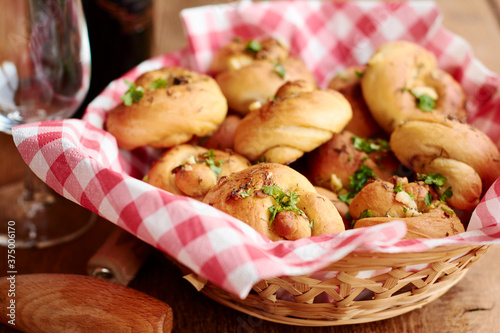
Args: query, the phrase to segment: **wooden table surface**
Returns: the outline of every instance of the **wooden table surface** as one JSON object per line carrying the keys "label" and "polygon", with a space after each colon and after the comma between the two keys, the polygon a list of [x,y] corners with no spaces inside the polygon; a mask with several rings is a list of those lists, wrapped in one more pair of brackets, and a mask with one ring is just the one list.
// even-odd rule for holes
{"label": "wooden table surface", "polygon": [[[391,319],[365,324],[316,328],[288,326],[260,320],[218,304],[195,290],[190,283],[183,279],[181,272],[158,252],[153,252],[129,286],[168,303],[174,310],[174,332],[380,332],[491,332],[500,331],[500,308],[497,303],[500,298],[500,268],[497,259],[500,255],[500,246],[493,246],[485,256],[471,267],[465,278],[440,298],[418,310]],[[453,1],[449,0],[439,0],[439,4],[444,15],[444,25],[467,40],[473,47],[476,57],[495,72],[500,73],[500,0]],[[19,274],[46,273],[86,274],[86,263],[104,241],[109,233],[117,227],[104,220],[99,220],[89,232],[73,242],[46,249],[17,250],[16,266]],[[152,53],[159,54],[184,46],[177,14],[179,9],[218,1],[182,0],[154,1],[155,36]],[[19,159],[7,135],[0,135],[0,149],[2,156],[0,163],[0,185],[19,176]],[[6,267],[6,250],[0,247],[0,268]],[[0,332],[18,332],[13,329],[0,325]]]}

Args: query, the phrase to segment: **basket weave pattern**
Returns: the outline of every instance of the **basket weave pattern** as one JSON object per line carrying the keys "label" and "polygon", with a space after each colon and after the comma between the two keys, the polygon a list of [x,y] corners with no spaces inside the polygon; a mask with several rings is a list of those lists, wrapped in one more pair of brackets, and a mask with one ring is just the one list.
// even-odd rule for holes
{"label": "basket weave pattern", "polygon": [[[323,272],[336,272],[335,277],[324,280],[313,278],[309,275],[279,277],[262,280],[253,287],[253,292],[243,300],[209,283],[205,284],[201,279],[194,279],[201,282],[201,292],[218,302],[240,311],[262,319],[286,324],[310,326],[332,326],[368,322],[390,318],[423,306],[445,293],[465,275],[470,265],[482,257],[490,246],[464,246],[462,247],[439,247],[425,252],[389,254],[385,253],[352,253],[337,262],[324,268]],[[364,271],[377,271],[382,273],[366,278],[357,277]],[[279,299],[284,294],[292,295],[290,300]],[[317,300],[326,298],[331,301],[325,303]],[[189,279],[194,284],[192,273]],[[416,264],[422,269],[414,269]]]}

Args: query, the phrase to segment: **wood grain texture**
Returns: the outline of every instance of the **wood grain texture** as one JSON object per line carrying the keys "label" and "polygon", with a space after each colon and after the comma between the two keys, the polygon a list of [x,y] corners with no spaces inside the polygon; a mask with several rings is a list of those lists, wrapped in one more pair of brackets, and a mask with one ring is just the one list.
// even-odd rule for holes
{"label": "wood grain texture", "polygon": [[10,310],[0,312],[0,322],[14,326],[26,332],[41,333],[74,332],[123,332],[127,331],[167,333],[171,331],[173,318],[171,308],[166,304],[152,297],[133,289],[118,284],[95,278],[81,275],[57,274],[32,274],[30,275],[10,275],[2,278],[0,282],[0,308]]}

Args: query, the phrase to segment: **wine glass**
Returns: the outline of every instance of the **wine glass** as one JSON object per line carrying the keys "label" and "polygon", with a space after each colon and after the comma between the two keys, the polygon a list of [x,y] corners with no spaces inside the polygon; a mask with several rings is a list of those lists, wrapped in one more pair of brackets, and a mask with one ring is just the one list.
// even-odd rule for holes
{"label": "wine glass", "polygon": [[[10,134],[13,127],[19,124],[66,118],[72,116],[83,102],[89,88],[90,76],[90,50],[86,23],[80,0],[0,0],[1,9],[0,16],[0,131]],[[62,197],[47,186],[26,165],[26,176],[22,182],[13,183],[0,187],[0,245],[21,248],[37,247],[41,248],[72,240],[90,228],[96,218],[95,214]]]}

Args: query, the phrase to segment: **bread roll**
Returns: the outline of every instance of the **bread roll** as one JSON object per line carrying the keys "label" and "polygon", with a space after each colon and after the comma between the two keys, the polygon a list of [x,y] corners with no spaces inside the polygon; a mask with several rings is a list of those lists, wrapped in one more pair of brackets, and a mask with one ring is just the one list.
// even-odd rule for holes
{"label": "bread roll", "polygon": [[250,166],[250,162],[238,154],[216,150],[212,150],[202,147],[185,144],[171,148],[167,151],[153,164],[146,177],[146,181],[150,184],[170,192],[174,194],[188,196],[201,201],[204,197],[210,188],[216,184],[219,178],[230,174],[230,173],[244,169]]}
{"label": "bread roll", "polygon": [[245,116],[250,110],[250,105],[256,102],[263,104],[273,97],[280,86],[288,81],[303,80],[312,85],[316,85],[315,78],[309,71],[302,60],[289,55],[288,49],[273,38],[268,38],[261,41],[251,40],[235,40],[220,49],[215,56],[210,70],[227,99],[230,109]]}
{"label": "bread roll", "polygon": [[436,194],[428,185],[422,182],[409,183],[406,178],[394,177],[389,181],[376,180],[368,182],[353,199],[349,208],[351,216],[355,221],[354,228],[365,227],[397,220],[403,220],[407,226],[407,233],[405,238],[439,238],[457,234],[465,231],[463,224],[451,208],[438,200]]}
{"label": "bread roll", "polygon": [[343,231],[345,227],[341,217],[332,202],[323,196],[317,193],[314,187],[304,176],[288,166],[274,163],[262,163],[221,178],[217,184],[205,196],[204,202],[243,221],[263,235],[274,241],[286,239],[292,240],[300,238]]}
{"label": "bread roll", "polygon": [[385,133],[375,120],[370,112],[362,94],[361,87],[361,77],[363,76],[366,66],[352,66],[346,68],[333,77],[328,84],[328,88],[338,91],[345,96],[352,108],[353,116],[351,120],[346,126],[344,130],[351,132],[357,136],[366,138],[371,137],[385,137]]}
{"label": "bread roll", "polygon": [[362,93],[371,113],[380,126],[388,133],[392,132],[396,126],[412,116],[424,113],[438,113],[452,116],[459,120],[465,120],[467,113],[464,107],[465,95],[460,85],[447,73],[437,68],[437,61],[433,54],[417,44],[405,41],[396,41],[384,44],[373,54],[361,79]]}
{"label": "bread roll", "polygon": [[227,111],[227,102],[215,80],[208,76],[180,67],[166,67],[142,74],[135,82],[135,87],[142,87],[143,95],[139,100],[126,104],[122,103],[109,112],[106,122],[106,130],[116,137],[119,148],[132,149],[143,146],[149,146],[159,148],[167,148],[187,142],[194,136],[205,136],[215,131],[225,118]]}
{"label": "bread roll", "polygon": [[265,104],[260,108],[251,112],[243,118],[237,128],[234,139],[234,150],[252,161],[263,159],[268,162],[287,164],[293,162],[307,152],[311,151],[330,139],[334,133],[340,132],[352,117],[352,110],[347,100],[339,93],[333,90],[324,90],[318,89],[304,81],[295,81],[284,84],[278,91],[275,99]]}
{"label": "bread roll", "polygon": [[374,152],[369,154],[364,151],[356,149],[353,143],[354,134],[346,130],[340,133],[334,134],[330,140],[322,145],[307,156],[307,161],[312,182],[316,185],[330,189],[337,193],[341,189],[349,189],[350,178],[363,164],[371,168],[376,175],[383,180],[387,180],[396,173],[399,163],[390,150],[384,150],[380,152]]}
{"label": "bread roll", "polygon": [[487,190],[500,175],[500,154],[498,149],[488,136],[476,128],[468,124],[459,122],[440,115],[427,114],[416,117],[397,127],[390,137],[390,145],[396,156],[403,164],[421,174],[438,173],[448,179],[442,189],[442,191],[450,187],[454,195],[446,201],[455,208],[466,210],[472,210],[478,205],[483,189]]}

